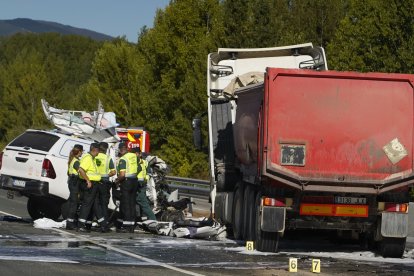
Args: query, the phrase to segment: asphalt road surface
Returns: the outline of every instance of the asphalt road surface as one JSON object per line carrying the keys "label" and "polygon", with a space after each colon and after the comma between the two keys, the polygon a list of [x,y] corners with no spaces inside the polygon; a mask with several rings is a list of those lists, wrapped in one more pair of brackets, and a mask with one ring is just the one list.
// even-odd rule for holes
{"label": "asphalt road surface", "polygon": [[294,232],[281,240],[279,253],[263,253],[255,251],[247,251],[243,243],[229,239],[218,241],[186,239],[154,235],[138,230],[133,234],[121,234],[113,232],[104,234],[94,232],[83,234],[62,229],[35,229],[26,212],[26,198],[7,199],[5,191],[0,190],[0,275],[149,275],[276,275],[292,275],[288,270],[289,258],[296,258],[298,263],[298,275],[314,275],[311,271],[312,259],[320,259],[321,275],[414,275],[414,239],[409,238],[404,258],[398,259],[380,257],[374,252],[363,249],[355,242],[335,239],[327,233],[313,232]]}

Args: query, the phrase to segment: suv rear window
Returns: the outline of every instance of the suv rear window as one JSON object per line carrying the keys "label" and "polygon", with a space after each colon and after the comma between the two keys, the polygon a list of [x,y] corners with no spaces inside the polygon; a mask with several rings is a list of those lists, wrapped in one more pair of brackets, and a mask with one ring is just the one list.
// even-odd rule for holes
{"label": "suv rear window", "polygon": [[33,149],[45,151],[49,151],[52,146],[59,140],[59,137],[52,134],[45,133],[41,132],[25,132],[10,143],[9,146],[20,147],[29,147]]}

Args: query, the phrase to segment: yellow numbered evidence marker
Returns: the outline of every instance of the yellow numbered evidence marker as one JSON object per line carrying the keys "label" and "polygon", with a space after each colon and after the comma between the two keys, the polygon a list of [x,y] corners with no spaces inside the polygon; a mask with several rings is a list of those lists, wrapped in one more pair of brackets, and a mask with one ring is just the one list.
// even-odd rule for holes
{"label": "yellow numbered evidence marker", "polygon": [[246,244],[246,250],[249,251],[253,251],[254,249],[254,242],[252,241],[247,241]]}
{"label": "yellow numbered evidence marker", "polygon": [[289,272],[297,272],[297,258],[289,258]]}
{"label": "yellow numbered evidence marker", "polygon": [[316,273],[320,273],[320,260],[318,259],[312,259],[312,265],[311,272]]}

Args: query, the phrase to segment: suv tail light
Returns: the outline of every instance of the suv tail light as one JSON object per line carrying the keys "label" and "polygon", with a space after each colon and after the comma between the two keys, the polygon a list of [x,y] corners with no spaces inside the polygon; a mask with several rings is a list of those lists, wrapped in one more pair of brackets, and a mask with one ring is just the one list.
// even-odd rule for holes
{"label": "suv tail light", "polygon": [[50,160],[48,159],[44,159],[43,162],[42,167],[42,171],[41,175],[42,177],[46,177],[54,179],[56,178],[56,174],[53,166]]}
{"label": "suv tail light", "polygon": [[0,154],[0,170],[2,166],[3,153],[2,151]]}

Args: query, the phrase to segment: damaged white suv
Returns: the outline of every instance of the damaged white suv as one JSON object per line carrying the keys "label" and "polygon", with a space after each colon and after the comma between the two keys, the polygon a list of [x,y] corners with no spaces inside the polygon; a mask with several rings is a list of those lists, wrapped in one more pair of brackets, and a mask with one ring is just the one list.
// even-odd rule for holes
{"label": "damaged white suv", "polygon": [[62,213],[65,218],[66,200],[69,195],[67,183],[67,162],[70,151],[75,144],[81,144],[87,152],[92,141],[52,131],[34,130],[29,129],[9,143],[0,154],[0,188],[8,190],[22,195],[28,197],[27,208],[28,212],[33,219],[44,217],[54,219],[58,219]]}

